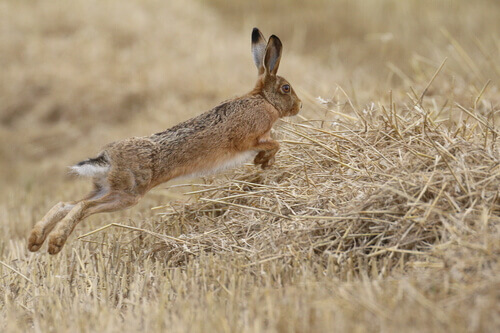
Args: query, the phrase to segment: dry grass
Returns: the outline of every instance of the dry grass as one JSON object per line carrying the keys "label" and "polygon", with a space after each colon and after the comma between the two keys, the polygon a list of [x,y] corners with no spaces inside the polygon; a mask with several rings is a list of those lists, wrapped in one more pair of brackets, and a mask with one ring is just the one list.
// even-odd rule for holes
{"label": "dry grass", "polygon": [[[247,331],[450,331],[491,332],[500,329],[500,198],[499,97],[500,29],[498,4],[494,1],[381,1],[317,1],[301,4],[286,1],[222,2],[200,3],[63,1],[43,2],[7,1],[0,4],[0,155],[0,219],[0,331],[110,331]],[[283,145],[274,168],[262,172],[249,164],[219,177],[197,180],[194,184],[167,185],[152,192],[136,207],[126,212],[95,216],[75,231],[75,236],[59,256],[27,253],[25,239],[30,228],[55,201],[74,198],[87,191],[87,183],[64,180],[65,166],[94,153],[104,143],[124,136],[149,134],[205,110],[221,100],[250,89],[255,74],[249,53],[248,30],[254,25],[281,36],[286,48],[281,70],[306,103],[299,119],[280,122],[275,133]]]}

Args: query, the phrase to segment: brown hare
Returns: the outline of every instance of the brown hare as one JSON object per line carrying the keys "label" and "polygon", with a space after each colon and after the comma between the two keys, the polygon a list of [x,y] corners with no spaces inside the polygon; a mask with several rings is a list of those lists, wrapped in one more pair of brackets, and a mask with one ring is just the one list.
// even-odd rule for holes
{"label": "brown hare", "polygon": [[29,237],[28,244],[29,251],[38,251],[48,235],[48,253],[53,254],[60,252],[68,237],[78,223],[92,214],[121,210],[133,206],[153,187],[178,177],[205,174],[230,167],[253,158],[256,165],[266,168],[273,164],[275,155],[280,145],[269,135],[273,124],[281,117],[296,115],[301,107],[301,102],[288,82],[277,74],[282,52],[282,42],[273,34],[267,43],[259,30],[255,27],[252,32],[252,49],[253,59],[258,69],[258,78],[254,89],[245,95],[222,103],[211,110],[164,131],[147,137],[135,137],[108,144],[97,157],[85,160],[72,167],[74,173],[93,178],[94,188],[83,200],[58,203],[35,225]]}

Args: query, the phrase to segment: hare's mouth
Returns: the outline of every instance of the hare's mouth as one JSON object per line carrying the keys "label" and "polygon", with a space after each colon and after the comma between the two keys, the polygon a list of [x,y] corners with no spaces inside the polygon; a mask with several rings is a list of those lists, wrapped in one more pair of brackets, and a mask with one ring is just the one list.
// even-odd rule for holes
{"label": "hare's mouth", "polygon": [[297,115],[298,114],[300,110],[302,105],[301,106],[301,102],[299,105],[293,106],[295,107],[291,110],[290,115],[293,116]]}

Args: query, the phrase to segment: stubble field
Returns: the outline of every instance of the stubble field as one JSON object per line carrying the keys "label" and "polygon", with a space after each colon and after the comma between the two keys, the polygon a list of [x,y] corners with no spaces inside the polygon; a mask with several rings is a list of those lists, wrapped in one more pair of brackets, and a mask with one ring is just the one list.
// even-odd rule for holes
{"label": "stubble field", "polygon": [[[132,331],[206,332],[419,331],[488,332],[500,330],[500,133],[500,5],[495,1],[289,1],[70,1],[9,1],[0,2],[0,328],[1,332]],[[59,256],[28,252],[25,242],[31,228],[56,202],[75,199],[89,191],[90,183],[67,176],[67,166],[91,156],[109,141],[155,133],[253,88],[256,72],[250,53],[250,33],[253,26],[280,37],[285,47],[279,73],[289,80],[304,103],[300,116],[278,122],[274,132],[282,147],[273,168],[263,171],[249,164],[217,176],[165,184],[150,192],[136,207],[123,212],[93,216],[79,225]]]}

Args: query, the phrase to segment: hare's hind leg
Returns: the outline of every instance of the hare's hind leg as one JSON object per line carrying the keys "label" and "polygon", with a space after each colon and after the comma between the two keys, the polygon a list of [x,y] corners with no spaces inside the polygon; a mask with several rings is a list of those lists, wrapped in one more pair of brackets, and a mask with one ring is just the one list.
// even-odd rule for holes
{"label": "hare's hind leg", "polygon": [[135,205],[141,197],[120,191],[111,191],[103,196],[95,199],[83,200],[76,204],[71,210],[55,228],[50,234],[49,239],[49,245],[48,252],[51,254],[56,254],[60,252],[68,237],[79,222],[91,215],[103,212],[110,212],[124,209]]}
{"label": "hare's hind leg", "polygon": [[60,221],[71,211],[76,204],[83,200],[87,200],[95,197],[99,195],[101,191],[101,188],[95,184],[95,188],[83,199],[75,201],[67,202],[60,202],[52,207],[40,221],[36,223],[32,230],[28,240],[28,249],[33,252],[38,251],[43,244],[46,238],[56,225]]}
{"label": "hare's hind leg", "polygon": [[74,206],[76,202],[60,202],[52,207],[42,219],[38,222],[36,224],[32,230],[28,240],[28,249],[33,252],[35,252],[39,250],[45,240],[47,236],[57,223],[65,217]]}

